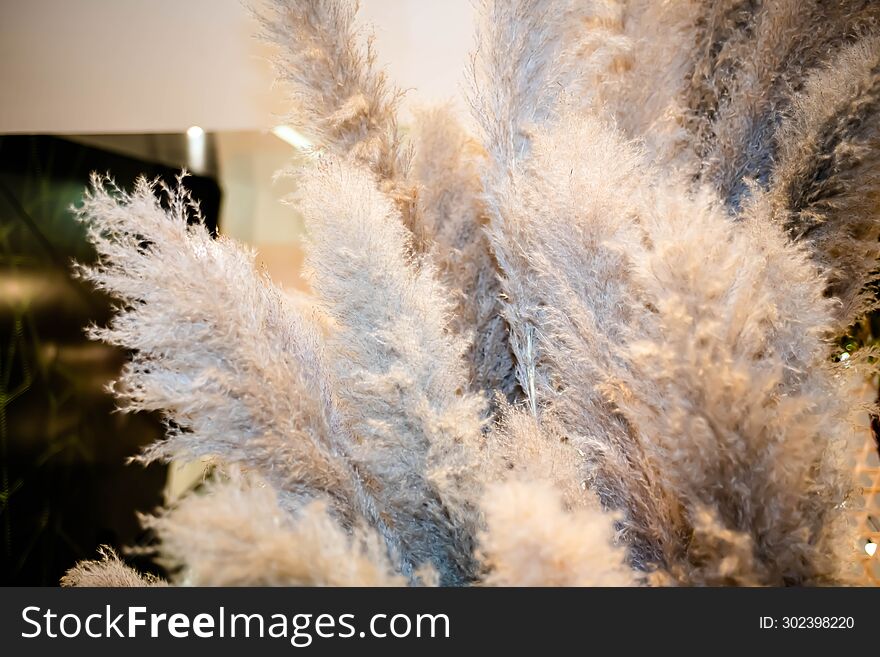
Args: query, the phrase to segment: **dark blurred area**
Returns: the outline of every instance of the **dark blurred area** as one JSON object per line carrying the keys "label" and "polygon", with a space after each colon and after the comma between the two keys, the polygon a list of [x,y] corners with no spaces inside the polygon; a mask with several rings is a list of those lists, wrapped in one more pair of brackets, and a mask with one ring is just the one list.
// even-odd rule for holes
{"label": "dark blurred area", "polygon": [[[88,324],[108,321],[112,302],[70,276],[72,261],[90,262],[95,256],[68,208],[80,200],[91,171],[110,172],[122,188],[129,188],[139,174],[172,182],[186,162],[181,135],[78,138],[15,135],[0,137],[0,533],[0,583],[7,585],[57,585],[60,576],[78,560],[95,558],[98,545],[105,544],[120,548],[150,541],[140,530],[135,512],[149,512],[162,503],[167,467],[160,465],[125,464],[144,445],[161,437],[163,427],[156,416],[114,413],[114,400],[103,390],[127,358],[124,352],[86,339],[83,330]],[[207,226],[215,233],[222,194],[208,166],[208,175],[190,176],[184,182],[201,205]],[[150,561],[127,557],[138,568],[157,573]]]}

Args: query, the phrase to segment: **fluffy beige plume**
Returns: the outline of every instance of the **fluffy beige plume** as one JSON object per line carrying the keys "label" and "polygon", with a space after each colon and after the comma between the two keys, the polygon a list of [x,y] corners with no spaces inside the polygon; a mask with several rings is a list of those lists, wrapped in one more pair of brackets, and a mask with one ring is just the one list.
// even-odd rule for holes
{"label": "fluffy beige plume", "polygon": [[497,586],[630,586],[636,579],[626,556],[626,549],[617,544],[616,518],[603,512],[595,495],[587,490],[582,471],[582,456],[551,411],[545,410],[539,421],[523,407],[514,407],[499,399],[498,419],[487,436],[482,472],[485,480],[491,483],[482,498],[481,509],[485,517],[483,530],[479,531],[477,552],[484,568],[483,584]]}
{"label": "fluffy beige plume", "polygon": [[389,198],[378,190],[372,176],[363,169],[340,161],[326,160],[302,174],[300,204],[310,237],[307,265],[320,306],[336,322],[327,341],[334,385],[340,410],[355,439],[351,456],[363,473],[401,543],[404,559],[414,568],[431,561],[437,568],[445,584],[465,581],[471,573],[471,543],[474,527],[472,498],[479,485],[476,460],[485,398],[469,393],[464,357],[469,343],[449,330],[450,300],[429,262],[414,263],[410,250],[410,238]]}
{"label": "fluffy beige plume", "polygon": [[497,266],[484,230],[486,219],[480,170],[485,163],[485,156],[479,143],[468,135],[448,107],[418,112],[412,133],[414,151],[412,178],[418,186],[418,209],[427,233],[433,237],[431,256],[440,276],[453,296],[454,306],[451,318],[452,329],[461,336],[473,335],[468,357],[471,367],[470,377],[473,388],[491,397],[499,390],[508,399],[514,399],[516,383],[507,337],[507,326],[501,314]]}
{"label": "fluffy beige plume", "polygon": [[807,79],[801,92],[794,97],[791,108],[777,135],[777,160],[768,191],[773,218],[788,229],[793,237],[808,244],[816,260],[828,273],[828,293],[841,302],[837,313],[839,330],[844,330],[874,303],[874,293],[865,287],[875,273],[880,255],[880,103],[880,36],[865,39],[843,49],[825,66],[817,70]]}
{"label": "fluffy beige plume", "polygon": [[829,3],[818,0],[784,0],[757,3],[735,0],[731,2],[707,3],[695,53],[695,65],[686,101],[693,112],[691,126],[695,130],[697,151],[704,163],[703,178],[718,188],[724,200],[736,208],[748,190],[747,181],[753,178],[765,183],[774,165],[776,142],[774,136],[778,114],[789,106],[792,91],[801,86],[806,75],[822,63],[828,56],[869,29],[876,30],[880,14],[880,6],[867,0],[845,0]]}
{"label": "fluffy beige plume", "polygon": [[[516,379],[533,415],[537,416],[539,407],[537,394],[539,361],[536,345],[535,325],[537,308],[530,305],[523,288],[528,285],[528,254],[517,248],[520,228],[509,216],[516,210],[510,178],[528,154],[530,132],[553,116],[558,100],[559,90],[576,78],[573,55],[584,8],[569,2],[484,0],[480,6],[478,40],[470,71],[472,112],[488,155],[488,162],[484,176],[486,207],[489,219],[487,232],[501,275],[502,310],[509,327],[509,342]],[[496,377],[505,380],[510,374],[501,371]]]}
{"label": "fluffy beige plume", "polygon": [[613,518],[595,509],[565,510],[560,495],[548,484],[511,482],[491,486],[482,502],[488,527],[480,535],[480,554],[487,572],[483,583],[494,586],[632,586],[636,580],[633,572],[626,563],[625,551],[614,546]]}
{"label": "fluffy beige plume", "polygon": [[540,422],[523,408],[514,407],[500,399],[498,406],[497,420],[487,435],[484,474],[486,481],[496,482],[513,481],[538,483],[551,486],[560,494],[567,508],[573,508],[589,504],[592,498],[584,492],[586,488],[581,466],[581,455],[571,442],[565,432],[565,428],[549,412],[543,415]]}
{"label": "fluffy beige plume", "polygon": [[492,167],[501,175],[527,153],[529,129],[553,115],[560,90],[577,76],[573,57],[577,34],[583,20],[583,11],[570,1],[538,0],[483,0],[480,4],[477,42],[469,72],[471,87],[470,102]]}
{"label": "fluffy beige plume", "polygon": [[108,546],[103,546],[98,549],[101,559],[90,561],[82,561],[67,571],[60,581],[62,587],[130,588],[135,587],[166,586],[164,581],[151,575],[142,575],[127,565],[121,560],[113,549]]}
{"label": "fluffy beige plume", "polygon": [[[812,248],[816,262],[827,271],[828,293],[840,301],[835,329],[842,331],[867,310],[866,285],[877,263],[876,195],[875,136],[871,129],[876,122],[877,32],[880,27],[880,4],[862,0],[829,3],[815,1],[762,3],[757,10],[751,2],[708,3],[701,19],[693,73],[684,101],[691,109],[689,126],[695,136],[694,150],[703,161],[703,179],[714,185],[733,208],[741,208],[743,200],[765,190],[772,200],[769,214]],[[766,212],[763,199],[755,202]]]}
{"label": "fluffy beige plume", "polygon": [[375,532],[359,525],[347,530],[330,514],[327,505],[320,501],[313,501],[290,513],[280,506],[275,490],[264,481],[233,472],[229,479],[209,484],[207,491],[193,493],[185,497],[175,506],[160,515],[144,519],[146,526],[154,530],[161,541],[159,549],[160,561],[173,572],[176,583],[195,586],[404,586],[407,579],[395,573],[388,558],[385,545]]}
{"label": "fluffy beige plume", "polygon": [[[726,223],[720,210],[699,200],[673,194],[659,184],[640,217],[650,249],[633,252],[633,274],[654,325],[644,336],[626,346],[628,365],[605,390],[647,453],[657,491],[664,491],[673,522],[667,526],[669,542],[661,548],[669,571],[682,582],[716,584],[722,553],[709,560],[694,561],[689,541],[680,541],[710,511],[716,533],[735,532],[751,542],[754,561],[739,560],[756,570],[736,575],[764,584],[825,584],[840,580],[850,545],[844,506],[851,484],[840,451],[853,426],[851,394],[857,374],[826,362],[827,346],[822,339],[831,321],[830,303],[823,299],[821,283],[806,255],[787,242],[784,234],[763,222]],[[709,540],[698,532],[693,540]]]}
{"label": "fluffy beige plume", "polygon": [[419,237],[422,231],[414,214],[415,192],[407,181],[410,153],[402,144],[398,132],[396,112],[401,92],[389,84],[383,71],[377,67],[371,38],[364,35],[355,22],[358,6],[357,0],[259,0],[256,13],[262,27],[262,37],[278,46],[279,53],[274,61],[277,77],[290,91],[293,109],[290,118],[293,124],[315,140],[318,146],[337,156],[350,157],[365,164],[372,170],[383,190],[394,199],[406,222]]}
{"label": "fluffy beige plume", "polygon": [[685,77],[686,85],[683,94],[683,103],[688,110],[685,116],[688,130],[692,136],[692,146],[700,163],[712,147],[712,124],[722,100],[727,96],[743,45],[747,41],[748,29],[752,23],[752,12],[756,4],[751,0],[705,0],[702,4],[702,9],[697,16],[697,29],[693,46],[690,71]]}
{"label": "fluffy beige plume", "polygon": [[770,156],[769,143],[772,130],[772,115],[779,111],[780,96],[771,92],[771,86],[775,83],[789,53],[788,49],[796,42],[792,37],[809,25],[814,3],[801,0],[782,0],[766,4],[755,16],[754,32],[743,46],[756,49],[760,54],[737,62],[738,69],[730,84],[727,95],[720,99],[713,127],[713,141],[711,149],[706,153],[707,163],[704,177],[715,185],[724,199],[731,199],[736,205],[745,176],[757,176]]}
{"label": "fluffy beige plume", "polygon": [[[589,43],[601,43],[605,51],[594,47],[581,53],[589,59],[583,64],[596,71],[594,97],[614,118],[627,137],[644,140],[647,153],[653,161],[689,171],[696,169],[686,129],[686,110],[682,98],[692,64],[694,44],[697,37],[697,24],[706,0],[679,0],[658,2],[654,0],[601,0],[590,3],[606,9],[608,16],[596,11],[596,17],[587,24]],[[609,45],[616,45],[616,52],[609,52]],[[603,55],[599,58],[594,57],[596,52]]]}
{"label": "fluffy beige plume", "polygon": [[436,257],[442,259],[453,259],[463,249],[479,243],[475,238],[485,213],[482,204],[482,182],[480,178],[480,169],[486,159],[482,146],[465,131],[450,105],[417,110],[411,132],[413,147],[412,176],[421,189],[417,199],[425,228],[435,241]]}
{"label": "fluffy beige plume", "polygon": [[670,506],[657,491],[645,447],[638,442],[601,389],[611,373],[626,367],[624,344],[647,329],[629,273],[631,252],[644,248],[637,222],[645,172],[640,154],[604,121],[567,113],[555,127],[535,131],[531,155],[511,176],[506,217],[506,238],[513,249],[528,256],[521,285],[509,302],[534,309],[532,319],[536,328],[534,348],[543,356],[536,369],[536,389],[544,404],[549,405],[568,439],[582,453],[584,470],[579,480],[586,478],[608,506],[629,510],[622,522],[624,537],[632,547],[632,560],[641,565],[658,560],[656,546],[671,525]]}
{"label": "fluffy beige plume", "polygon": [[147,448],[143,460],[214,457],[259,471],[279,490],[298,496],[329,495],[342,515],[370,515],[372,504],[346,454],[346,439],[335,416],[317,331],[254,266],[254,254],[223,237],[213,240],[201,223],[185,189],[164,190],[166,209],[151,184],[142,178],[131,195],[118,190],[108,181],[97,177],[77,213],[100,257],[96,266],[79,269],[83,276],[124,304],[108,327],[91,329],[91,336],[134,352],[113,390],[125,411],[163,411],[169,423],[166,439]]}
{"label": "fluffy beige plume", "polygon": [[[515,213],[507,216],[521,228],[520,250],[529,254],[529,287],[523,287],[535,308],[546,387],[543,396],[560,418],[570,439],[586,456],[587,480],[609,506],[626,510],[620,526],[635,563],[648,568],[652,562],[684,583],[719,583],[718,571],[767,584],[834,582],[848,542],[841,528],[848,481],[836,450],[850,429],[848,395],[852,371],[831,371],[824,358],[831,312],[815,270],[803,254],[763,218],[731,223],[711,195],[691,195],[670,185],[613,127],[599,120],[573,117],[534,135],[531,158],[513,179]],[[721,559],[692,562],[689,535],[714,544],[710,527],[740,535],[753,546],[755,572],[731,574],[719,566]],[[733,548],[743,544],[727,538],[722,543]]]}

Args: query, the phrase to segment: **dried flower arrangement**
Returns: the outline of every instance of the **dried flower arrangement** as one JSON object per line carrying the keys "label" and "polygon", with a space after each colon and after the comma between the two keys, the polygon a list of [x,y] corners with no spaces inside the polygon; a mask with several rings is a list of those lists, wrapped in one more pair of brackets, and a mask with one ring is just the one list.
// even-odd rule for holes
{"label": "dried flower arrangement", "polygon": [[[278,75],[292,90],[293,122],[319,144],[314,163],[297,171],[297,204],[306,219],[313,304],[290,300],[255,268],[252,252],[189,221],[198,211],[185,192],[141,183],[130,194],[97,177],[78,212],[101,259],[79,273],[123,304],[111,324],[91,334],[134,353],[114,389],[125,411],[161,411],[168,420],[168,438],[146,451],[143,460],[215,458],[216,480],[144,522],[159,536],[158,555],[179,585],[817,585],[847,582],[855,552],[845,513],[852,485],[842,451],[865,407],[854,394],[871,366],[869,353],[838,363],[832,339],[872,306],[871,282],[880,250],[880,5],[869,0],[809,1],[485,0],[470,75],[474,136],[446,108],[422,112],[406,141],[397,126],[398,90],[386,79],[356,23],[354,0],[276,0],[258,12],[264,35],[279,45]],[[150,584],[110,555],[71,570],[67,584]]]}

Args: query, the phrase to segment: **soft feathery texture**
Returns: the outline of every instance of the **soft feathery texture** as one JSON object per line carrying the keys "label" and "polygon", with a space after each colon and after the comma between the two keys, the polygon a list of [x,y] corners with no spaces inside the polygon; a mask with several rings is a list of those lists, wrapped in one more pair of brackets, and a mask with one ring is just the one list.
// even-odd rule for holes
{"label": "soft feathery texture", "polygon": [[514,481],[551,485],[562,498],[568,509],[593,503],[593,497],[584,494],[586,486],[581,471],[581,456],[566,434],[564,425],[548,413],[544,414],[540,422],[523,408],[512,406],[503,400],[498,400],[499,411],[497,419],[486,436],[483,476],[486,480],[495,482]]}
{"label": "soft feathery texture", "polygon": [[748,191],[747,179],[766,181],[773,167],[775,150],[774,135],[778,114],[789,106],[792,91],[800,87],[805,76],[827,59],[828,55],[867,30],[876,29],[880,14],[880,6],[869,0],[846,0],[830,3],[819,0],[776,0],[769,2],[754,0],[726,0],[720,3],[706,2],[693,73],[685,100],[691,111],[691,126],[696,136],[696,149],[704,163],[702,177],[716,186],[723,199],[737,207]]}
{"label": "soft feathery texture", "polygon": [[279,489],[293,495],[326,494],[338,500],[341,512],[369,505],[349,463],[342,457],[344,448],[335,421],[317,329],[255,267],[253,253],[226,239],[211,239],[184,188],[162,190],[163,199],[155,197],[155,186],[142,178],[130,194],[117,189],[109,180],[97,176],[77,213],[99,255],[96,266],[80,268],[80,274],[123,304],[108,327],[91,329],[90,336],[135,352],[112,389],[126,411],[162,411],[169,423],[166,439],[147,448],[142,460],[211,457],[242,464],[261,473]]}
{"label": "soft feathery texture", "polygon": [[270,0],[256,5],[256,15],[262,27],[261,37],[278,46],[278,55],[274,62],[277,78],[290,93],[292,110],[288,120],[316,141],[317,146],[338,156],[351,157],[367,165],[376,176],[383,190],[395,200],[409,227],[417,234],[422,234],[419,222],[414,212],[414,190],[407,180],[410,152],[402,143],[397,128],[397,109],[401,92],[388,83],[385,73],[377,67],[371,37],[363,34],[354,21],[359,3],[348,0]]}
{"label": "soft feathery texture", "polygon": [[[572,437],[586,455],[587,472],[609,506],[627,509],[624,525],[637,564],[660,563],[687,583],[718,583],[714,563],[690,563],[678,547],[699,519],[703,528],[712,526],[707,517],[745,533],[767,560],[741,576],[766,583],[827,581],[836,578],[836,554],[823,561],[844,514],[825,511],[841,508],[847,484],[834,454],[840,439],[817,440],[815,436],[837,436],[848,419],[824,386],[832,376],[823,372],[821,337],[831,323],[815,274],[796,249],[785,251],[784,238],[756,222],[734,229],[725,225],[723,213],[704,192],[690,200],[688,191],[656,178],[639,153],[607,125],[567,115],[544,135],[532,118],[530,157],[525,156],[525,140],[507,177],[496,178],[496,256],[508,283],[505,288],[512,334],[523,326],[524,339],[513,342],[522,384],[535,410],[540,401],[560,410]],[[752,475],[748,451],[764,449],[769,436],[791,447],[802,466],[786,486],[803,489],[807,500],[816,499],[814,487],[830,495],[817,506],[764,505],[757,516],[740,514],[756,502],[711,495],[704,502],[693,494],[711,480],[693,486],[669,479],[669,474],[693,472],[684,464],[702,455],[702,469],[732,482]],[[791,409],[819,407],[818,416],[829,419],[826,430],[805,436],[781,420],[781,436],[746,425],[737,413],[723,417],[707,436],[714,448],[695,445],[695,452],[674,449],[679,431],[692,431],[690,422],[709,422],[730,403],[722,398],[755,391],[758,396],[745,414],[759,417],[769,402],[775,419],[786,417],[774,400],[780,387],[787,398],[802,390],[781,388],[803,363],[817,370],[815,388],[808,387]],[[704,398],[705,379],[688,379],[689,389],[676,391],[668,386],[686,371],[698,373],[707,367],[690,355],[703,331],[713,338],[725,324],[731,327],[714,354],[712,343],[701,346],[700,357],[710,356],[725,384]],[[513,92],[501,111],[477,97],[478,116],[506,125],[517,96]],[[776,276],[800,281],[806,298],[780,295],[773,285]],[[785,497],[785,485],[775,486],[773,469],[749,488]],[[654,403],[661,405],[668,428],[644,420]],[[502,152],[496,135],[486,130],[487,150]],[[678,273],[653,293],[660,272]],[[723,363],[742,358],[742,369],[724,370]],[[534,74],[523,87],[541,96]],[[548,56],[541,42],[529,55],[535,59]],[[656,311],[680,298],[666,319]],[[733,229],[737,245],[730,256],[725,248]],[[764,528],[777,522],[780,539]],[[741,378],[748,382],[740,389],[728,387]],[[678,329],[683,340],[670,349]],[[768,283],[746,294],[761,278]],[[651,334],[656,334],[657,348],[649,347]],[[660,354],[672,359],[657,367]],[[703,315],[717,307],[720,316]],[[697,268],[687,270],[689,255]],[[805,533],[799,540],[785,532]],[[736,506],[732,516],[723,507]]]}
{"label": "soft feathery texture", "polygon": [[558,2],[551,0],[493,1],[480,2],[478,38],[469,73],[471,89],[470,102],[490,161],[488,166],[499,175],[527,153],[529,128],[554,114],[557,92],[577,78],[577,71],[572,62],[585,10],[570,1]]}
{"label": "soft feathery texture", "polygon": [[355,166],[328,159],[302,175],[299,203],[310,237],[306,266],[321,307],[335,322],[328,344],[333,380],[341,413],[356,437],[351,458],[362,468],[400,539],[406,561],[414,568],[431,561],[456,584],[471,576],[471,495],[478,482],[476,452],[479,447],[484,399],[469,392],[464,357],[469,344],[447,328],[452,303],[428,261],[415,266],[410,250],[410,238],[389,198],[378,191],[372,176]]}
{"label": "soft feathery texture", "polygon": [[[810,24],[812,2],[805,3],[800,0],[783,0],[765,4],[753,15],[754,19],[742,47],[755,49],[761,54],[735,63],[738,67],[725,94],[720,97],[714,110],[716,114],[712,127],[712,140],[705,157],[707,164],[703,176],[717,187],[722,197],[737,205],[744,178],[760,176],[770,156],[768,132],[772,130],[772,116],[779,111],[780,96],[771,91],[771,85],[776,83],[790,46],[811,35],[802,32]],[[731,57],[742,55],[740,50],[734,48]]]}
{"label": "soft feathery texture", "polygon": [[159,560],[172,572],[176,583],[194,586],[400,586],[406,585],[407,579],[395,573],[379,534],[361,525],[349,531],[333,518],[324,502],[313,501],[291,513],[280,505],[275,489],[264,481],[232,471],[228,479],[212,482],[206,490],[189,495],[163,514],[146,518],[145,525],[153,530],[160,540]]}
{"label": "soft feathery texture", "polygon": [[[532,154],[510,178],[505,222],[517,229],[504,232],[510,250],[529,255],[520,263],[520,286],[508,290],[507,304],[528,309],[533,333],[532,352],[540,354],[533,369],[534,395],[538,406],[553,408],[573,445],[582,450],[587,474],[610,507],[619,507],[617,473],[606,474],[607,459],[624,459],[630,464],[644,457],[630,440],[627,428],[600,388],[606,377],[622,365],[622,346],[630,332],[635,294],[629,280],[627,251],[641,247],[636,225],[630,220],[636,212],[638,188],[634,182],[642,175],[637,154],[603,122],[572,117],[553,131],[536,132]],[[629,477],[622,486],[631,500],[631,512],[640,519],[633,524],[649,535],[656,535],[667,522],[660,509],[645,510],[638,507],[651,503],[650,483],[639,474]]]}
{"label": "soft feathery texture", "polygon": [[580,66],[592,71],[593,81],[587,100],[595,108],[606,112],[615,120],[628,137],[643,140],[648,155],[654,160],[690,173],[696,168],[690,149],[685,117],[687,111],[682,99],[693,57],[692,47],[695,40],[704,0],[678,0],[671,2],[658,2],[654,0],[602,0],[586,3],[596,7],[588,28],[592,37],[578,54],[582,59]]}
{"label": "soft feathery texture", "polygon": [[841,302],[836,314],[842,331],[873,305],[873,294],[866,290],[866,284],[875,274],[880,253],[880,235],[877,218],[880,207],[880,46],[880,38],[874,37],[844,48],[831,62],[815,71],[806,81],[802,91],[793,98],[790,111],[778,130],[776,164],[768,191],[774,217],[797,239],[809,244],[817,261],[827,272],[829,294]]}
{"label": "soft feathery texture", "polygon": [[[528,153],[530,132],[555,113],[557,91],[577,77],[571,62],[578,40],[576,36],[583,9],[570,2],[528,1],[503,2],[499,0],[481,3],[479,38],[469,74],[471,85],[470,102],[474,119],[479,128],[488,159],[483,176],[485,201],[489,219],[487,234],[501,273],[502,314],[508,325],[510,350],[514,357],[511,365],[521,392],[533,415],[538,415],[537,380],[539,355],[536,350],[535,319],[536,308],[529,305],[521,289],[528,284],[528,255],[516,246],[520,228],[512,218],[514,200],[511,179]],[[510,374],[500,371],[496,376],[504,381]]]}
{"label": "soft feathery texture", "polygon": [[[579,119],[565,120],[533,139],[532,158],[515,180],[517,220],[523,227],[520,250],[530,253],[530,295],[539,339],[541,396],[556,410],[575,445],[584,452],[588,478],[609,507],[626,509],[622,529],[637,562],[662,564],[684,583],[718,583],[712,564],[693,564],[681,537],[691,535],[706,507],[721,526],[741,532],[756,544],[758,573],[744,573],[763,583],[834,581],[839,557],[831,550],[845,516],[841,510],[848,482],[836,453],[849,429],[847,373],[832,373],[822,338],[832,321],[831,303],[822,296],[821,281],[807,259],[765,216],[731,224],[709,196],[670,189],[634,147],[605,122]],[[570,161],[559,156],[563,144],[581,144]],[[777,278],[798,284],[783,291]],[[715,480],[732,488],[714,490]]]}
{"label": "soft feathery texture", "polygon": [[840,2],[767,2],[732,0],[719,3],[706,3],[699,15],[693,68],[682,96],[685,123],[691,134],[691,149],[700,164],[697,178],[715,187],[734,213],[753,201],[754,194],[767,192],[773,199],[773,218],[786,226],[795,240],[805,240],[827,279],[827,294],[839,300],[836,330],[843,331],[869,309],[867,288],[876,267],[877,234],[874,219],[876,176],[872,128],[876,123],[877,34],[880,27],[880,5],[869,0],[847,0]]}
{"label": "soft feathery texture", "polygon": [[480,536],[480,553],[487,572],[484,583],[493,586],[631,586],[635,584],[634,573],[627,563],[624,551],[615,547],[613,521],[608,515],[596,509],[566,510],[558,493],[547,484],[512,482],[491,487],[483,500],[487,528]]}
{"label": "soft feathery texture", "polygon": [[[433,238],[436,260],[441,261],[462,256],[459,250],[480,247],[479,229],[484,211],[482,204],[482,186],[480,178],[480,166],[485,158],[481,144],[468,133],[450,105],[417,110],[410,134],[413,144],[412,177],[419,187],[418,201],[424,227]],[[445,273],[453,277],[456,273],[450,271]]]}
{"label": "soft feathery texture", "polygon": [[121,560],[113,549],[108,546],[101,546],[98,551],[101,558],[97,560],[80,562],[66,572],[60,581],[61,586],[66,587],[123,588],[159,586],[166,586],[166,582],[154,576],[140,574]]}
{"label": "soft feathery texture", "polygon": [[807,75],[826,61],[830,54],[876,28],[880,12],[871,0],[846,0],[834,3],[794,0],[779,1],[745,0],[654,2],[647,0],[603,0],[584,3],[589,9],[591,35],[580,49],[583,70],[592,72],[595,89],[589,97],[592,102],[599,102],[618,122],[629,137],[643,140],[651,157],[716,184],[724,198],[736,206],[748,191],[747,179],[756,178],[766,180],[774,164],[775,134],[779,112],[785,111]]}
{"label": "soft feathery texture", "polygon": [[502,317],[496,263],[484,229],[486,218],[480,170],[486,159],[481,145],[467,133],[449,107],[418,112],[412,131],[414,150],[412,177],[418,188],[418,207],[427,233],[433,236],[431,256],[441,278],[453,295],[452,329],[459,335],[473,337],[468,355],[472,388],[492,398],[497,390],[510,401],[516,398],[516,385],[507,333],[507,325]]}
{"label": "soft feathery texture", "polygon": [[421,113],[406,145],[395,124],[397,93],[378,67],[355,22],[356,3],[343,0],[276,0],[262,14],[264,31],[280,48],[278,71],[293,90],[297,125],[317,140],[316,158],[295,173],[299,189],[293,200],[306,219],[313,306],[290,302],[254,269],[250,252],[204,232],[182,191],[159,194],[143,181],[128,195],[99,180],[78,211],[99,254],[98,265],[81,271],[122,303],[115,320],[92,335],[131,350],[134,358],[114,390],[126,410],[160,410],[169,420],[169,438],[148,450],[145,458],[211,456],[218,464],[218,480],[146,522],[159,534],[159,554],[180,584],[385,585],[820,585],[846,583],[854,549],[846,518],[852,488],[843,450],[863,409],[854,392],[872,369],[869,351],[839,362],[829,357],[837,336],[870,306],[866,292],[878,258],[876,3],[604,0],[573,2],[483,0],[470,77],[474,136],[446,108]]}
{"label": "soft feathery texture", "polygon": [[[822,584],[837,581],[845,562],[846,515],[843,509],[851,482],[839,454],[853,424],[851,398],[854,373],[833,370],[821,338],[832,317],[810,262],[771,225],[748,221],[738,225],[725,222],[716,209],[663,191],[652,198],[642,221],[652,248],[634,257],[634,277],[651,312],[652,326],[627,346],[628,367],[607,393],[647,451],[660,490],[671,496],[665,503],[669,512],[687,528],[694,527],[706,506],[721,529],[739,532],[753,542],[754,579],[763,584]],[[672,542],[662,548],[667,565],[683,582],[717,584],[718,555],[708,563],[692,561],[693,552],[678,553],[681,539],[667,533]],[[800,278],[802,284],[782,293],[775,283],[781,269],[791,283]]]}

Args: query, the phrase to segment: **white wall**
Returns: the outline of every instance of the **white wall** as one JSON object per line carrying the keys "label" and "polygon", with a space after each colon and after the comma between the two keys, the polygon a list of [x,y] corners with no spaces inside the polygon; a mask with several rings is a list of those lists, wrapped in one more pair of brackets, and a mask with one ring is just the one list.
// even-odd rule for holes
{"label": "white wall", "polygon": [[[242,0],[0,0],[0,132],[97,133],[138,132],[177,132],[197,124],[210,131],[266,129],[275,123],[273,116],[283,110],[282,93],[271,90],[271,72],[265,58],[270,51],[252,37],[253,25]],[[361,16],[376,27],[378,55],[400,86],[414,90],[406,101],[417,104],[451,99],[459,95],[461,74],[472,39],[473,19],[470,0],[363,0]]]}

